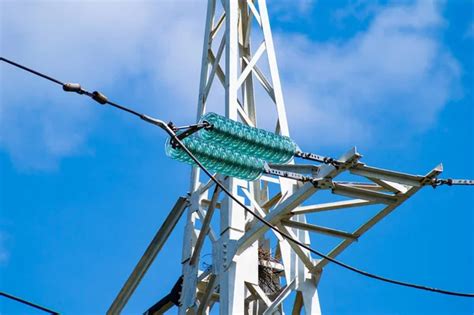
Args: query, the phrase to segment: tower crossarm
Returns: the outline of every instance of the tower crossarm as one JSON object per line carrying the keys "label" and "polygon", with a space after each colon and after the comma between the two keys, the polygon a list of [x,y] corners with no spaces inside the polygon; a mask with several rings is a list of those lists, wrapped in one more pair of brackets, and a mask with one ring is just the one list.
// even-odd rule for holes
{"label": "tower crossarm", "polygon": [[[319,190],[310,183],[305,184],[276,206],[263,218],[287,234],[293,234],[286,227],[324,234],[345,239],[327,254],[333,259],[372,227],[383,219],[424,186],[432,182],[442,171],[442,165],[439,165],[424,176],[407,174],[389,170],[384,170],[367,166],[361,163],[354,163],[353,167],[346,169],[349,173],[362,175],[372,182],[334,182],[331,192],[335,195],[340,195],[355,198],[353,199],[306,206],[299,206]],[[385,206],[379,212],[351,233],[292,220],[293,216],[300,214],[368,206],[379,205]],[[270,228],[261,222],[257,222],[235,244],[235,255],[239,255]],[[330,262],[326,259],[322,259],[308,268],[314,272],[320,272],[323,267]],[[326,175],[328,179],[338,176],[343,170],[334,169]],[[302,256],[303,251],[297,250],[300,257],[306,266],[312,260]],[[322,169],[333,166],[322,165]],[[298,246],[290,243],[293,248]]]}
{"label": "tower crossarm", "polygon": [[[406,192],[396,194],[397,201],[387,205],[380,211],[354,231],[352,234],[358,238],[371,229],[375,225],[391,213],[404,202],[422,188],[425,184],[438,176],[442,171],[442,165],[438,165],[425,176],[416,176],[418,179],[417,183],[413,182],[414,186],[409,187]],[[334,258],[341,253],[353,243],[354,239],[347,238],[329,252],[327,256]],[[330,262],[326,259],[322,259],[316,264],[315,269],[320,270]],[[415,178],[415,175],[402,174],[399,181],[404,181],[403,176],[410,178]],[[369,174],[369,178],[374,175]]]}

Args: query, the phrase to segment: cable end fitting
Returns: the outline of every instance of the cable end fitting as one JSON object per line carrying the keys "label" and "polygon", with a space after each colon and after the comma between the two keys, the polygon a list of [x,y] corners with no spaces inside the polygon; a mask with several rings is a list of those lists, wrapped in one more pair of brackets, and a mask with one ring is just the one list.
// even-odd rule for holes
{"label": "cable end fitting", "polygon": [[103,94],[97,91],[94,91],[92,94],[92,99],[93,99],[97,102],[101,104],[106,104],[108,101],[107,97]]}
{"label": "cable end fitting", "polygon": [[214,125],[209,122],[205,120],[203,121],[204,129],[207,130],[212,130],[214,127]]}
{"label": "cable end fitting", "polygon": [[62,85],[64,91],[69,92],[75,92],[81,94],[83,94],[83,91],[80,84],[76,83],[66,83]]}

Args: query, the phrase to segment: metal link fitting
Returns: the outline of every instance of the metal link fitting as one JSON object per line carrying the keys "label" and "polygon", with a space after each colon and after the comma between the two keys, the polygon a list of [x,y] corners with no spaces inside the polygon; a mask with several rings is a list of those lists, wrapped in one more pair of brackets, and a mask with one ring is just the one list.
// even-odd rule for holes
{"label": "metal link fitting", "polygon": [[66,83],[62,86],[64,91],[69,92],[75,92],[81,94],[83,94],[84,91],[82,89],[80,84],[76,83]]}
{"label": "metal link fitting", "polygon": [[103,94],[97,91],[94,91],[92,94],[92,99],[93,99],[99,103],[102,104],[106,104],[108,101],[107,97]]}

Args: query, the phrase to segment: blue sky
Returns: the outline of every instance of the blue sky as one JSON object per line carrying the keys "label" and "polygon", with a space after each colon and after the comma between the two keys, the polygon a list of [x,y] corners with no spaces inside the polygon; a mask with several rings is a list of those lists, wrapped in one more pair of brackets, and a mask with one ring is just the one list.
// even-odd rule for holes
{"label": "blue sky", "polygon": [[[190,168],[164,157],[164,133],[112,109],[100,107],[88,99],[62,93],[60,88],[2,64],[0,75],[0,289],[69,314],[103,314],[179,195],[186,194]],[[472,1],[316,1],[276,1],[268,3],[292,137],[306,150],[336,157],[355,144],[368,164],[422,175],[443,161],[445,177],[474,178],[474,123],[473,74],[474,6]],[[194,119],[206,2],[165,1],[132,2],[6,1],[0,3],[0,54],[67,81],[80,82],[85,88],[101,90],[112,99],[166,120],[185,125]],[[394,278],[459,291],[474,292],[474,193],[469,187],[424,189],[349,248],[339,259],[360,268]],[[473,314],[474,301],[427,293],[377,282],[330,265],[324,272],[320,285],[321,308],[327,314]],[[179,276],[183,222],[180,223],[127,307],[125,314],[137,314],[166,294]],[[334,227],[358,225],[361,219],[352,213],[338,213],[309,219],[314,223],[326,223]],[[1,314],[37,314],[3,299],[0,308]],[[313,247],[325,249],[328,245],[324,239],[313,239]]]}

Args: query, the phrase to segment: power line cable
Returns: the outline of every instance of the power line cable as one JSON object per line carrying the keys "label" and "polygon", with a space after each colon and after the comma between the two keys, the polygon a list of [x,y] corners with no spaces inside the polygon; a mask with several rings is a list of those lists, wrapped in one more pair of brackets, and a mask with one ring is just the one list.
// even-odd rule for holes
{"label": "power line cable", "polygon": [[178,139],[176,135],[171,135],[175,140],[196,164],[231,198],[248,212],[265,225],[279,234],[286,239],[307,250],[342,267],[362,275],[375,279],[394,284],[433,292],[450,295],[469,297],[474,297],[474,294],[468,293],[457,292],[434,288],[429,287],[396,280],[376,275],[359,269],[346,264],[322,253],[293,238],[293,237],[277,228],[269,222],[251,210],[230,192],[212,175],[192,153],[189,149],[185,147],[181,140]]}
{"label": "power line cable", "polygon": [[42,306],[23,299],[4,292],[0,291],[0,296],[3,296],[7,298],[21,303],[29,306],[43,311],[54,315],[58,315],[61,314],[57,312]]}
{"label": "power line cable", "polygon": [[[96,91],[92,93],[86,91],[81,88],[79,84],[72,84],[68,83],[64,84],[59,81],[41,73],[0,57],[0,59],[29,72],[59,84],[63,85],[63,90],[68,91],[75,92],[89,96],[101,104],[108,104],[137,116],[142,119],[161,128],[166,131],[206,175],[218,186],[233,200],[263,224],[277,233],[286,239],[316,255],[333,263],[339,266],[364,276],[381,281],[393,284],[432,292],[454,296],[474,298],[474,294],[470,293],[458,292],[435,288],[392,279],[367,272],[349,265],[322,253],[295,239],[290,235],[280,230],[271,223],[261,217],[250,209],[236,197],[221,183],[215,177],[193,154],[183,143],[172,129],[164,122],[158,119],[153,118],[112,102],[108,101],[104,95]],[[69,86],[73,86],[72,90],[67,90]]]}
{"label": "power line cable", "polygon": [[52,82],[60,85],[64,85],[65,84],[56,79],[44,74],[32,69],[22,65],[10,60],[3,57],[0,57],[0,60],[31,73],[48,80]]}

